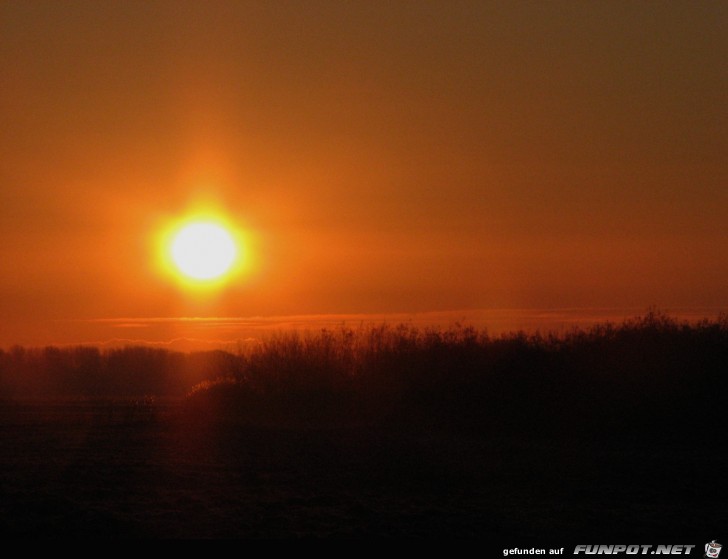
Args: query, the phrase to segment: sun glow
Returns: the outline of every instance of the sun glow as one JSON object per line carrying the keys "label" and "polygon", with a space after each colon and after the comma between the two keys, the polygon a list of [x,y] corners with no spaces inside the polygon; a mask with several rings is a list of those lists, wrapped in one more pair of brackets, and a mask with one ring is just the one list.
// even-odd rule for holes
{"label": "sun glow", "polygon": [[225,228],[215,223],[207,222],[196,222],[185,226],[176,234],[171,246],[171,253],[173,261],[181,273],[190,278],[197,280],[209,280],[218,278],[228,271],[236,259],[238,250],[232,237]]}
{"label": "sun glow", "polygon": [[206,291],[212,288],[220,287],[247,267],[247,251],[244,251],[243,233],[229,221],[217,213],[199,212],[183,219],[167,224],[160,232],[158,238],[159,262],[165,274],[174,277],[181,285],[194,289],[201,288]]}

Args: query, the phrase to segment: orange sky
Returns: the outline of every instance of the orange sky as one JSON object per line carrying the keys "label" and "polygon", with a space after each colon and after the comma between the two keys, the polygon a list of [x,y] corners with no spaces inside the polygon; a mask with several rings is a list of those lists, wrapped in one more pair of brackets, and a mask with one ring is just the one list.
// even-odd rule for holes
{"label": "orange sky", "polygon": [[[1,2],[0,14],[0,346],[108,339],[123,320],[375,313],[412,313],[474,309],[699,307],[711,310],[728,309],[728,110],[728,4],[721,2],[333,2]],[[220,289],[194,293],[160,270],[156,239],[165,227],[201,206],[212,207],[244,233],[247,268]],[[157,341],[188,333],[183,328],[155,333]]]}

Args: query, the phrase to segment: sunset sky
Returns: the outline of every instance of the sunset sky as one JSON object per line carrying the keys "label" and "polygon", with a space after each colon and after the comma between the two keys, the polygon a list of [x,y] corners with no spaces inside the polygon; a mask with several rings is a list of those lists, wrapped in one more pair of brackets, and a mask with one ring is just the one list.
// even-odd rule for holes
{"label": "sunset sky", "polygon": [[[244,317],[391,315],[493,309],[702,308],[712,312],[728,309],[728,2],[640,2],[626,1],[554,2],[485,1],[55,2],[4,0],[0,12],[0,345],[66,343],[123,338],[163,341],[182,335],[235,340]],[[176,225],[197,214],[214,216],[235,231],[243,258],[233,275],[211,287],[191,287],[167,268],[162,240]]]}

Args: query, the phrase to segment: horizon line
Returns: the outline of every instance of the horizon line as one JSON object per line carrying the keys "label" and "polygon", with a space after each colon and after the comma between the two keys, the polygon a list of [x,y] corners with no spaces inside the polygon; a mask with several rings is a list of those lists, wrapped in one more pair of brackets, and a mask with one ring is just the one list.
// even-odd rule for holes
{"label": "horizon line", "polygon": [[282,320],[327,318],[334,319],[403,316],[447,315],[461,313],[531,312],[551,313],[555,312],[600,311],[624,312],[635,311],[642,313],[657,312],[666,314],[682,311],[706,311],[717,313],[728,311],[728,305],[718,306],[697,306],[685,305],[662,307],[655,305],[647,306],[579,306],[557,307],[497,307],[493,308],[483,307],[440,310],[414,311],[366,312],[299,313],[295,314],[246,315],[186,316],[159,316],[155,317],[141,316],[103,317],[88,317],[56,318],[51,320],[57,322],[118,323],[148,322],[153,323],[188,322],[243,321],[271,321]]}

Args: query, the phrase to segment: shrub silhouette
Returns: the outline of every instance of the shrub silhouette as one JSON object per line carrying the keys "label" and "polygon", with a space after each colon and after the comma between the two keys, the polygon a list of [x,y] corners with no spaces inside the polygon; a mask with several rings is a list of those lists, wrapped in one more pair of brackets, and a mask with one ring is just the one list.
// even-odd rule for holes
{"label": "shrub silhouette", "polygon": [[249,422],[325,423],[379,423],[466,430],[487,434],[517,434],[521,436],[632,437],[637,439],[715,437],[725,428],[715,397],[726,392],[728,364],[728,316],[693,323],[681,322],[653,310],[619,325],[603,324],[558,335],[516,333],[495,337],[460,324],[448,329],[420,329],[407,325],[328,329],[313,333],[280,332],[237,354],[220,351],[185,354],[140,347],[103,351],[93,348],[14,348],[0,353],[0,396],[7,398],[40,397],[186,396],[186,408],[190,413]]}
{"label": "shrub silhouette", "polygon": [[696,324],[680,323],[666,315],[654,311],[619,325],[605,324],[560,335],[530,335],[520,332],[495,338],[461,325],[447,330],[418,329],[405,325],[323,331],[313,335],[281,334],[241,357],[243,374],[234,382],[246,386],[251,420],[259,409],[260,419],[388,422],[434,428],[466,429],[484,433],[529,436],[565,436],[657,438],[714,437],[723,426],[714,403],[715,395],[725,391],[728,360],[728,322],[723,315],[718,321],[703,321]]}

